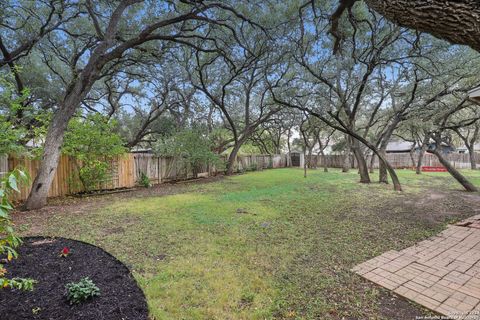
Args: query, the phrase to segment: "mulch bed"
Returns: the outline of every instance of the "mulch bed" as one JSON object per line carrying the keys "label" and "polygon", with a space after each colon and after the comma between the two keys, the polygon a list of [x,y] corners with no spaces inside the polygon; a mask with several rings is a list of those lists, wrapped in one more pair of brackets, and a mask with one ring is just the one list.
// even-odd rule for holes
{"label": "mulch bed", "polygon": [[[6,265],[9,276],[32,278],[38,281],[33,291],[27,292],[9,289],[0,290],[0,311],[2,320],[32,319],[65,320],[81,319],[86,320],[131,320],[139,320],[148,319],[148,309],[145,297],[127,267],[111,255],[100,248],[83,242],[62,238],[24,237],[24,244],[18,248],[19,258]],[[90,277],[100,290],[100,296],[76,305],[70,305],[66,298],[65,284],[72,282],[76,282],[85,277]],[[59,257],[60,253],[64,247],[68,247],[72,253],[66,257]],[[37,315],[31,310],[38,310]]]}

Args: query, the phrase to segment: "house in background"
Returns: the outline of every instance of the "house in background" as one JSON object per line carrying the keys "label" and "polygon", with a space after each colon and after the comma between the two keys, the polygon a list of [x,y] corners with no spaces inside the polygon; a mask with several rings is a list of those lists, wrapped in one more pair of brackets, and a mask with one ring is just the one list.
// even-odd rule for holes
{"label": "house in background", "polygon": [[[388,153],[410,153],[413,146],[412,142],[401,140],[396,140],[388,143],[386,151]],[[457,149],[450,146],[444,145],[442,149],[445,154],[456,152],[463,153],[461,148]],[[427,151],[433,151],[436,146],[436,142],[430,142],[428,146]],[[418,154],[422,148],[419,146],[415,146],[414,151]],[[480,143],[479,146],[480,149]]]}
{"label": "house in background", "polygon": [[413,147],[413,143],[411,142],[400,140],[396,140],[398,141],[390,141],[387,146],[386,151],[388,153],[409,153]]}

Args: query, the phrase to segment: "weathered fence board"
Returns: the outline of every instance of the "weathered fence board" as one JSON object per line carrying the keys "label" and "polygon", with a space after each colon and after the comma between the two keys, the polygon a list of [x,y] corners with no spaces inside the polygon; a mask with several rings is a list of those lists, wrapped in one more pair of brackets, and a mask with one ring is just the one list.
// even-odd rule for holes
{"label": "weathered fence board", "polygon": [[8,156],[4,155],[0,155],[0,178],[4,176],[9,170],[8,163]]}

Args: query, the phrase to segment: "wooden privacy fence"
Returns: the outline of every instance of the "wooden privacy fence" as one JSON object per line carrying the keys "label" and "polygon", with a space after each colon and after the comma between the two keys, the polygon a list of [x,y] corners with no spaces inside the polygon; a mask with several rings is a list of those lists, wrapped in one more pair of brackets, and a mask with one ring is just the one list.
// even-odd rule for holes
{"label": "wooden privacy fence", "polygon": [[[135,175],[137,182],[143,172],[153,184],[165,182],[188,179],[194,177],[194,170],[181,159],[176,159],[172,157],[159,157],[152,154],[142,153],[133,154]],[[247,155],[243,156],[238,156],[235,165],[235,171],[239,171],[260,170],[270,168],[278,168],[287,166],[287,155]],[[204,165],[196,169],[196,176],[208,176],[219,172],[223,172],[223,167],[216,167],[212,165]],[[226,156],[220,156],[224,163],[228,160]]]}
{"label": "wooden privacy fence", "polygon": [[[78,172],[76,163],[74,159],[68,156],[62,155],[49,191],[49,197],[54,197],[75,194],[84,191],[78,176]],[[98,189],[113,189],[133,187],[136,182],[133,169],[133,154],[126,154],[126,155],[115,157],[110,163],[109,172],[105,180],[100,182]],[[31,181],[36,177],[41,160],[25,158],[18,158],[10,156],[8,158],[4,156],[0,163],[5,162],[5,157],[7,160],[7,172],[16,168],[20,168],[26,172],[29,176]],[[31,184],[20,187],[20,194],[15,194],[15,200],[20,201],[26,199],[31,189]]]}
{"label": "wooden privacy fence", "polygon": [[[388,153],[386,156],[388,162],[396,169],[409,168],[416,166],[418,159],[418,154],[413,154],[414,163],[409,153]],[[444,156],[455,168],[462,169],[466,169],[470,168],[470,161],[469,154],[450,153]],[[323,166],[324,162],[326,161],[328,167],[337,168],[343,167],[344,155],[326,155],[325,157],[321,156],[314,156],[313,161],[316,162],[317,166]],[[435,155],[429,153],[425,153],[422,163],[423,166],[430,166],[434,167],[438,166],[442,166]],[[378,157],[375,157],[374,162],[374,168],[379,168],[379,162]],[[351,157],[351,162],[353,167],[357,166],[356,162],[354,157]],[[476,153],[476,160],[477,164],[480,164],[480,154]],[[370,165],[371,158],[367,156],[367,165]]]}
{"label": "wooden privacy fence", "polygon": [[[208,165],[201,166],[194,171],[185,161],[171,157],[159,157],[152,154],[140,153],[131,153],[115,157],[110,163],[109,170],[106,180],[99,182],[98,190],[108,190],[134,187],[138,182],[142,173],[148,177],[153,185],[165,182],[188,179],[197,176],[207,176],[222,172],[225,168]],[[49,197],[55,197],[75,194],[84,191],[78,177],[76,159],[63,155],[60,160],[52,185],[49,191]],[[288,155],[252,155],[238,156],[234,166],[236,172],[260,170],[271,168],[282,168],[288,166]],[[16,168],[23,168],[33,180],[37,173],[40,164],[40,160],[2,156],[0,154],[0,176]],[[409,153],[403,154],[387,154],[387,159],[394,168],[411,168],[413,164]],[[343,156],[339,155],[313,156],[319,168],[325,161],[328,167],[339,168],[343,166]],[[457,168],[470,168],[469,154],[450,154],[445,157]],[[434,155],[426,153],[424,159],[423,166],[441,166],[437,159]],[[31,185],[21,187],[21,193],[14,199],[20,201],[26,199],[30,191]],[[373,166],[378,167],[378,159],[376,159]],[[227,161],[226,156],[221,156],[222,160]],[[415,162],[418,155],[414,155]],[[480,160],[480,154],[476,158]]]}
{"label": "wooden privacy fence", "polygon": [[[142,173],[146,174],[153,184],[192,178],[195,176],[194,171],[185,161],[171,157],[159,157],[151,154],[137,153],[130,153],[114,158],[110,163],[107,178],[99,183],[97,190],[104,190],[128,188],[134,187],[138,182]],[[49,197],[55,197],[76,194],[84,191],[78,176],[78,170],[76,162],[73,158],[63,155],[60,159],[58,167],[49,192]],[[251,156],[239,156],[235,164],[235,171],[259,170],[273,168],[285,167],[287,162],[287,155],[253,155]],[[7,172],[17,168],[22,168],[30,177],[32,182],[38,171],[40,160],[0,155],[0,177]],[[196,177],[207,176],[223,171],[223,167],[205,165],[196,169]],[[21,201],[27,198],[32,184],[21,187],[20,194],[16,194],[14,200]],[[226,157],[221,158],[226,161]]]}

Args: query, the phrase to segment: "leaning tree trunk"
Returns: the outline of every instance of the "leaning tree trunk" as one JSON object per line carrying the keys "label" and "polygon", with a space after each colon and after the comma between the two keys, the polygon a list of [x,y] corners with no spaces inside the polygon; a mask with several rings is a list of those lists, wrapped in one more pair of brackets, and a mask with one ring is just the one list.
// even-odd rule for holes
{"label": "leaning tree trunk", "polygon": [[[388,174],[386,165],[384,161],[380,161],[379,164],[379,183],[383,183],[388,184]],[[382,157],[386,158],[386,152],[385,148],[381,148],[379,151],[379,152],[382,156]]]}
{"label": "leaning tree trunk", "polygon": [[473,146],[470,148],[468,148],[469,153],[469,157],[472,171],[477,169],[476,162],[476,154],[475,154]]}
{"label": "leaning tree trunk", "polygon": [[121,50],[107,58],[105,54],[110,47],[118,29],[118,23],[123,12],[130,4],[124,0],[117,8],[111,18],[108,26],[104,35],[104,39],[91,53],[88,61],[80,73],[75,77],[67,88],[64,96],[57,110],[54,114],[45,139],[44,149],[41,163],[36,176],[33,182],[30,193],[23,208],[28,210],[40,208],[46,205],[48,193],[57,168],[61,153],[61,149],[68,123],[99,77],[101,71],[106,64],[113,59],[118,58],[124,53]]}
{"label": "leaning tree trunk", "polygon": [[352,143],[352,150],[357,160],[358,169],[360,176],[360,183],[369,183],[371,182],[368,171],[368,167],[365,160],[364,155],[360,148],[360,145],[358,140],[354,139]]}
{"label": "leaning tree trunk", "polygon": [[383,162],[392,180],[395,192],[396,191],[402,191],[402,189],[400,181],[394,169],[382,155],[375,146],[368,142],[366,139],[359,135],[351,131],[349,132],[345,130],[346,131],[344,131],[339,127],[335,127],[336,129],[344,132],[350,135],[353,139],[357,139],[357,141],[362,143],[367,147],[379,158],[379,162]]}
{"label": "leaning tree trunk", "polygon": [[91,73],[84,77],[80,77],[70,91],[65,97],[58,109],[54,114],[46,136],[42,158],[37,174],[33,182],[31,190],[23,208],[26,210],[38,209],[46,205],[49,190],[55,174],[61,154],[61,149],[68,123],[75,113],[81,102],[92,87],[94,79],[99,70],[95,68]]}
{"label": "leaning tree trunk", "polygon": [[234,146],[228,158],[227,162],[226,175],[231,175],[234,173],[236,158],[237,160],[237,155],[239,151],[242,144],[238,141],[237,141]]}
{"label": "leaning tree trunk", "polygon": [[416,168],[416,174],[421,174],[421,168],[423,164],[423,159],[428,147],[429,135],[427,135],[422,143],[421,149],[419,155]]}
{"label": "leaning tree trunk", "polygon": [[377,154],[377,155],[379,159],[379,163],[383,163],[384,168],[385,167],[389,174],[391,179],[394,186],[394,190],[397,191],[402,191],[402,189],[400,181],[394,169],[386,159],[379,151]]}
{"label": "leaning tree trunk", "polygon": [[476,0],[442,0],[438,1],[426,0],[365,0],[368,6],[387,18],[388,19],[404,27],[411,28],[423,32],[429,33],[441,39],[447,40],[453,43],[458,44],[467,45],[480,52],[480,30],[479,26],[480,8],[480,2]]}
{"label": "leaning tree trunk", "polygon": [[[390,175],[391,176],[395,191],[402,191],[401,185],[397,175],[394,169],[388,162],[378,151],[378,149],[364,138],[363,137],[348,129],[347,128],[334,125],[329,121],[317,113],[309,112],[313,115],[317,117],[325,123],[331,127],[344,133],[359,143],[359,141],[375,153],[379,159],[379,160],[384,162]],[[362,156],[364,154],[361,152]],[[368,175],[368,170],[367,173]]]}
{"label": "leaning tree trunk", "polygon": [[49,129],[46,137],[43,154],[38,172],[33,182],[30,193],[24,205],[24,209],[27,210],[39,209],[47,204],[48,193],[52,182],[55,175],[61,153],[61,147],[63,143],[64,134],[69,118],[67,115],[61,117],[66,120],[57,120],[61,112],[57,112]]}
{"label": "leaning tree trunk", "polygon": [[448,160],[444,158],[440,151],[439,152],[436,148],[432,151],[437,157],[440,162],[455,179],[464,187],[466,191],[471,192],[477,192],[478,190],[474,185],[455,168],[452,166]]}

